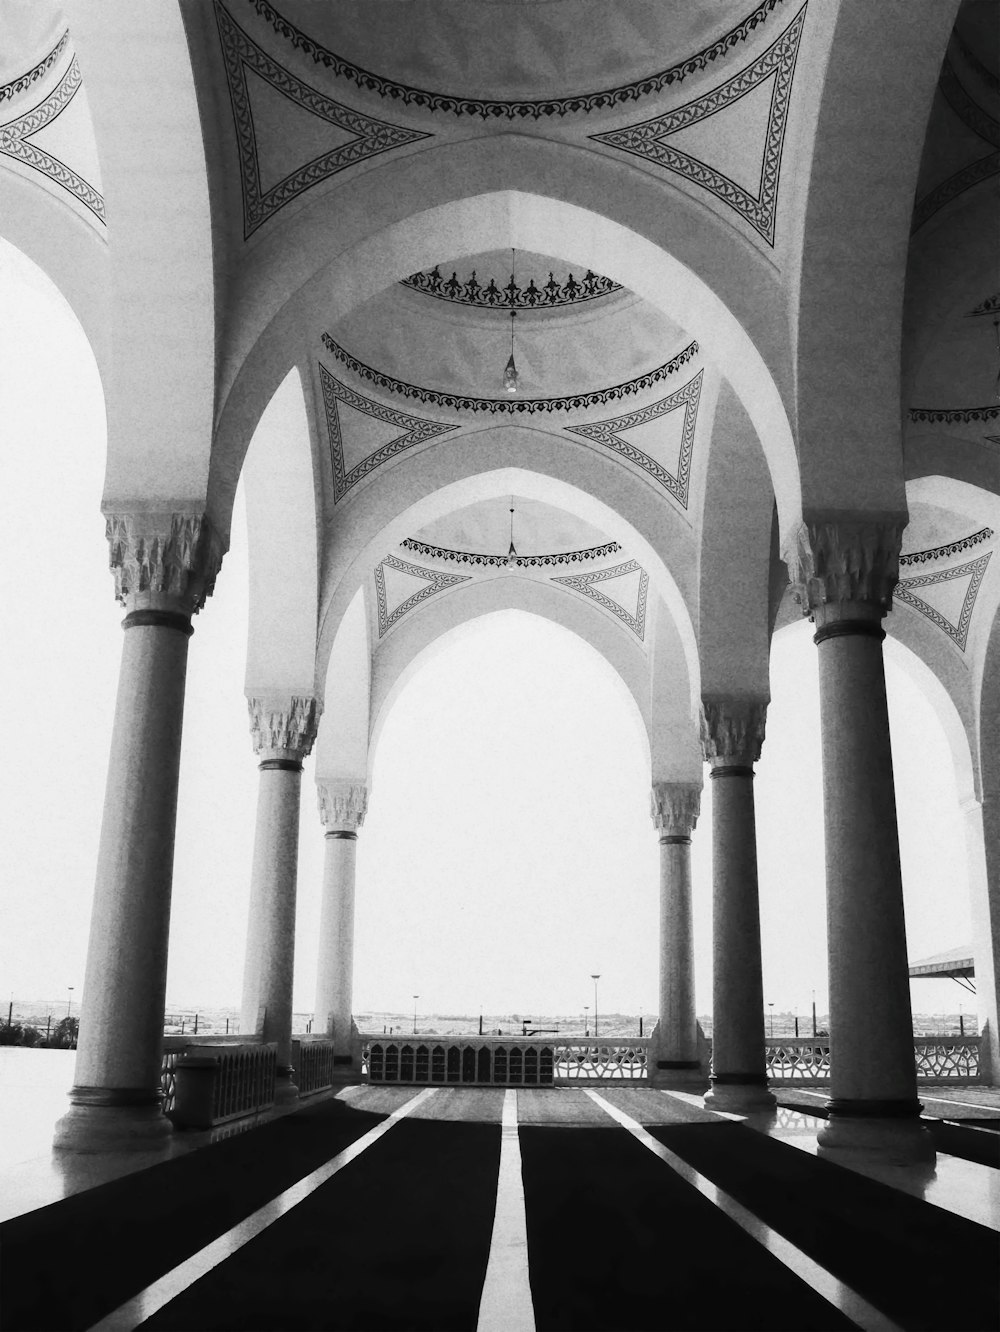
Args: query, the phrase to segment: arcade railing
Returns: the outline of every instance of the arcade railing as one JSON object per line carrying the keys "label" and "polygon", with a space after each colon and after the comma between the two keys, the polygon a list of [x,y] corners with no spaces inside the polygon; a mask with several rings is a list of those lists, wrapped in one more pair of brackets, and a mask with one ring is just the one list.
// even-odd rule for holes
{"label": "arcade railing", "polygon": [[[918,1082],[945,1084],[967,1084],[979,1081],[979,1060],[980,1038],[976,1036],[914,1036],[914,1055]],[[824,1085],[830,1082],[830,1042],[824,1038],[776,1038],[766,1038],[767,1075],[771,1085]]]}
{"label": "arcade railing", "polygon": [[161,1085],[164,1095],[164,1111],[178,1127],[205,1129],[269,1109],[274,1104],[277,1048],[274,1043],[249,1042],[241,1037],[220,1037],[204,1042],[194,1042],[189,1037],[164,1037],[161,1067]]}
{"label": "arcade railing", "polygon": [[574,1038],[540,1039],[528,1036],[501,1037],[395,1038],[366,1034],[361,1035],[361,1075],[371,1083],[406,1083],[427,1085],[548,1086],[585,1081],[634,1080],[645,1078],[649,1038]]}

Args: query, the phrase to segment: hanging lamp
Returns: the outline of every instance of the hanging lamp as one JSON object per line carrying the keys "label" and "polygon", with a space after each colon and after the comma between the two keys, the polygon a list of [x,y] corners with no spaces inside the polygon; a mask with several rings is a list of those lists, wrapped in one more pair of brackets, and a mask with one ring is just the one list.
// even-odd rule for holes
{"label": "hanging lamp", "polygon": [[[511,319],[510,332],[511,346],[510,355],[504,370],[502,382],[504,391],[511,394],[518,393],[518,374],[515,362],[514,351],[514,321],[516,317],[516,311],[512,306],[510,312]],[[511,290],[513,290],[514,282],[515,250],[512,246]]]}
{"label": "hanging lamp", "polygon": [[512,569],[516,567],[519,559],[513,540],[513,523],[514,513],[513,498],[512,496],[510,511],[510,541],[509,548],[505,563],[508,569]]}

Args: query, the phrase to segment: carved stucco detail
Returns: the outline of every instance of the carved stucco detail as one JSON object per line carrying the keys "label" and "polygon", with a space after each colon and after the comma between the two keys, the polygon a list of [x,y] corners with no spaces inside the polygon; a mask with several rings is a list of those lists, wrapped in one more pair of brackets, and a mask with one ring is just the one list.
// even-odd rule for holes
{"label": "carved stucco detail", "polygon": [[344,779],[319,781],[317,785],[318,806],[322,822],[327,829],[354,831],[362,825],[367,810],[368,798],[368,787],[364,784]]}
{"label": "carved stucco detail", "polygon": [[701,741],[706,762],[752,764],[759,760],[764,739],[767,704],[766,700],[728,696],[708,696],[703,699],[701,715]]}
{"label": "carved stucco detail", "polygon": [[843,518],[807,521],[801,525],[791,546],[784,553],[794,594],[805,615],[812,615],[817,607],[833,604],[864,603],[885,614],[891,607],[892,594],[898,580],[900,550],[905,518]]}
{"label": "carved stucco detail", "polygon": [[265,758],[285,758],[301,760],[312,751],[322,707],[315,698],[308,696],[286,696],[281,699],[249,695],[247,700],[254,753]]}
{"label": "carved stucco detail", "polygon": [[701,784],[684,782],[654,782],[651,789],[651,816],[656,829],[669,836],[690,836],[694,830],[700,812]]}
{"label": "carved stucco detail", "polygon": [[225,549],[222,539],[205,514],[186,512],[106,512],[106,534],[109,545],[109,564],[115,580],[116,599],[129,608],[175,608],[183,613],[192,614],[199,611],[213,591]]}

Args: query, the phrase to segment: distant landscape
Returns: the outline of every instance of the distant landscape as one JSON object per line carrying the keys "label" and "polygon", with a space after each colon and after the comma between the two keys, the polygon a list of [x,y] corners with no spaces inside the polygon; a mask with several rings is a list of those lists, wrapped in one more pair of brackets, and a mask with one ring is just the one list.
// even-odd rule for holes
{"label": "distant landscape", "polygon": [[[424,1014],[417,1012],[417,1034],[427,1036],[457,1036],[478,1034],[481,1020],[483,1035],[520,1035],[523,1030],[576,1038],[595,1034],[592,1014],[586,1027],[583,1015],[518,1013],[480,1014]],[[231,1035],[239,1033],[239,1009],[233,1008],[173,1006],[165,1012],[164,1034]],[[12,1000],[0,1013],[0,1029],[8,1023],[33,1026],[43,1032],[71,1014],[79,1017],[79,1004],[64,999]],[[967,1037],[979,1034],[975,1014],[945,1013],[913,1013],[913,1035],[958,1035],[962,1026]],[[414,1014],[403,1012],[375,1011],[356,1014],[357,1026],[362,1033],[405,1035],[413,1033]],[[603,1037],[632,1038],[639,1036],[641,1019],[643,1034],[649,1036],[655,1017],[635,1014],[608,1013],[598,1015],[598,1034]],[[794,1037],[796,1016],[793,1012],[775,1012],[762,1018],[767,1035],[772,1017],[774,1037]],[[312,1030],[313,1014],[296,1012],[293,1017],[293,1032],[304,1034]],[[812,1035],[811,1013],[798,1015],[798,1034],[803,1039]],[[817,1033],[826,1034],[829,1026],[828,1014],[817,1014]],[[698,1018],[707,1037],[712,1035],[712,1018],[706,1014]]]}

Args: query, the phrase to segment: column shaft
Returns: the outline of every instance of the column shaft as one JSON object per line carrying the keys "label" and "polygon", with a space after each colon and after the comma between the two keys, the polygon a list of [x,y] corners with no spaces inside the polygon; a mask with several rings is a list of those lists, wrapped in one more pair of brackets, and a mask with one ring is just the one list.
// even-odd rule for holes
{"label": "column shaft", "polygon": [[691,840],[689,836],[667,835],[660,838],[659,997],[658,1062],[660,1068],[698,1068],[697,1020],[695,1007],[693,926],[691,892]]}
{"label": "column shaft", "polygon": [[1000,986],[1000,862],[1000,798],[987,795],[981,803],[973,799],[963,805],[972,915],[976,994],[980,1034],[980,1074],[982,1081],[995,1085],[1000,1077],[1000,1023],[998,1019],[998,993]]}
{"label": "column shaft", "polygon": [[319,1027],[335,1040],[337,1054],[349,1055],[352,1025],[355,881],[357,834],[349,830],[331,830],[326,833],[324,871],[320,921],[315,1014]]}
{"label": "column shaft", "polygon": [[896,810],[880,629],[870,624],[865,630],[818,637],[824,787],[830,1004],[832,1109],[859,1115],[918,1114]]}
{"label": "column shaft", "polygon": [[728,1085],[766,1088],[766,1076],[753,773],[749,766],[714,767],[713,772],[713,1089]]}
{"label": "column shaft", "polygon": [[[171,887],[189,624],[186,616],[145,612],[126,620],[98,859],[71,1110],[56,1129],[56,1146],[81,1147],[107,1133],[122,1140],[170,1131],[160,1112],[160,1068],[167,965]],[[134,1109],[140,1119],[126,1124],[119,1114],[106,1121],[80,1115],[103,1108]]]}
{"label": "column shaft", "polygon": [[256,1031],[258,1016],[263,1010],[262,1036],[265,1042],[277,1042],[279,1074],[290,1076],[298,840],[301,779],[301,763],[296,760],[272,760],[261,763],[250,899],[250,918],[241,1023],[243,1032]]}

